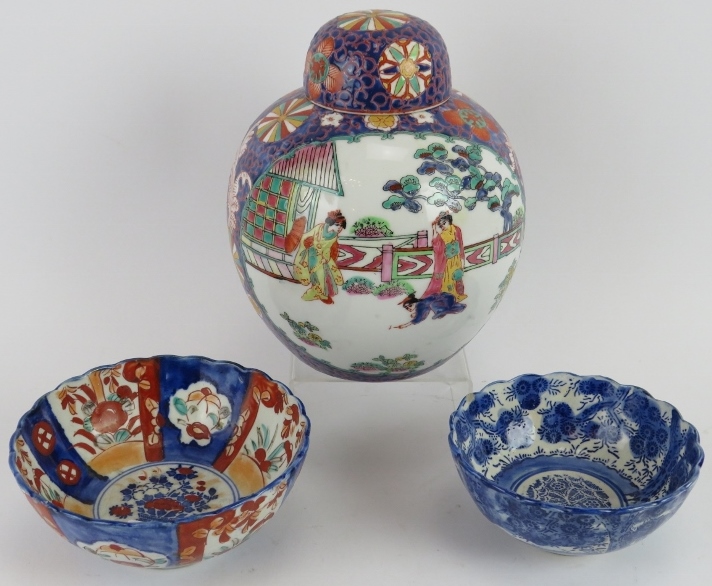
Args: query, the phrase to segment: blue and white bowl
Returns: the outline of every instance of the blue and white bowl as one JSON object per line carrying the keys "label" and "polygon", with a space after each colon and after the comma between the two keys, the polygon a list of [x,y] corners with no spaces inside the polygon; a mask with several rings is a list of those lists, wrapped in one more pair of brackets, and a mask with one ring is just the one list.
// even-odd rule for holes
{"label": "blue and white bowl", "polygon": [[42,397],[21,419],[10,443],[10,468],[31,505],[51,527],[71,543],[109,560],[127,565],[160,569],[187,565],[222,554],[245,541],[275,514],[290,491],[300,471],[308,450],[310,425],[302,403],[286,387],[259,371],[233,363],[197,357],[162,356],[130,360],[98,368],[66,381]]}
{"label": "blue and white bowl", "polygon": [[484,516],[518,539],[555,553],[575,555],[611,552],[643,539],[679,509],[697,479],[704,458],[697,430],[670,404],[657,400],[641,388],[619,384],[605,377],[555,373],[544,375],[525,374],[508,381],[493,382],[477,393],[468,394],[450,417],[449,444],[460,476]]}

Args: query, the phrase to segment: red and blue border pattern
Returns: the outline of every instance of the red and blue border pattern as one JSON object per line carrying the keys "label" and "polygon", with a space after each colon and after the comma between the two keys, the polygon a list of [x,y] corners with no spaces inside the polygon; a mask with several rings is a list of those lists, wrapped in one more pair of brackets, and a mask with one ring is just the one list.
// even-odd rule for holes
{"label": "red and blue border pattern", "polygon": [[[504,161],[510,165],[521,183],[521,175],[504,130],[484,108],[463,94],[456,91],[451,99],[441,105],[427,110],[431,122],[410,114],[399,114],[396,128],[388,132],[375,131],[367,126],[367,117],[379,114],[375,112],[362,114],[334,113],[330,110],[316,106],[301,125],[278,141],[264,142],[254,135],[247,141],[245,151],[238,159],[234,173],[235,177],[244,172],[248,175],[253,183],[279,159],[300,146],[316,142],[323,142],[335,138],[351,137],[355,140],[364,135],[383,135],[405,132],[417,135],[433,133],[482,145],[496,152]],[[263,118],[282,103],[298,99],[307,99],[303,89],[297,89],[284,96],[271,105],[260,115],[252,126],[256,127]],[[330,114],[340,117],[338,124],[322,124],[322,116]]]}

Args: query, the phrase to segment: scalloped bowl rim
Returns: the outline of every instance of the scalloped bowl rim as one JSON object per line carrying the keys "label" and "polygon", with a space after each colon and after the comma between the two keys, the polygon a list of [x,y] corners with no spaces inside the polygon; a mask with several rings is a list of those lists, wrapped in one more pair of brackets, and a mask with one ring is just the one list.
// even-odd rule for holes
{"label": "scalloped bowl rim", "polygon": [[[244,366],[234,361],[215,359],[197,355],[186,355],[162,354],[148,357],[130,358],[91,368],[84,373],[64,380],[52,390],[41,395],[29,410],[20,417],[18,424],[10,439],[9,465],[20,488],[27,496],[47,507],[57,514],[77,519],[98,526],[111,527],[115,526],[168,527],[189,521],[193,521],[215,516],[234,509],[270,490],[299,470],[308,450],[311,424],[303,403],[287,385],[274,379],[262,370]],[[164,359],[162,358],[193,359],[200,361],[235,366],[248,372],[256,372],[266,377],[267,380],[278,384],[296,401],[306,422],[303,438],[299,449],[286,469],[271,482],[257,491],[235,500],[231,503],[220,508],[174,520],[127,521],[100,519],[79,514],[57,506],[29,488],[17,469],[15,463],[15,440],[20,435],[23,421],[39,404],[44,398],[56,391],[67,382],[87,375],[92,372],[129,361],[137,360]]]}
{"label": "scalloped bowl rim", "polygon": [[696,427],[680,415],[681,421],[688,425],[695,436],[695,443],[699,452],[699,456],[693,464],[693,471],[688,480],[674,490],[660,498],[646,502],[618,507],[582,507],[557,504],[524,496],[509,489],[503,487],[474,469],[453,440],[455,417],[460,413],[467,399],[483,393],[495,385],[510,383],[524,376],[536,376],[549,377],[559,375],[580,378],[594,378],[610,382],[617,388],[629,388],[633,392],[641,392],[660,405],[665,405],[679,412],[677,408],[669,402],[656,398],[645,389],[632,385],[622,384],[608,377],[601,375],[580,375],[565,371],[557,371],[545,374],[524,373],[509,379],[492,381],[476,392],[469,393],[465,395],[450,416],[449,423],[450,431],[448,435],[448,442],[454,459],[457,465],[463,468],[470,474],[476,477],[489,488],[499,493],[525,503],[551,510],[573,514],[611,514],[616,515],[659,507],[676,498],[681,494],[690,490],[697,480],[704,460],[704,452],[700,443],[700,436]]}

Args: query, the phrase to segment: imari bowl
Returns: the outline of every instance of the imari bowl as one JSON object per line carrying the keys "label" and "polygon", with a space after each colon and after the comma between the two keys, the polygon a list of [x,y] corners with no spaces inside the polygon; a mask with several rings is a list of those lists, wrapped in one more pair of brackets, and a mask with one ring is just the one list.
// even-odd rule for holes
{"label": "imari bowl", "polygon": [[602,553],[617,550],[645,538],[681,506],[698,477],[703,458],[698,432],[672,405],[655,399],[642,389],[598,376],[579,376],[567,373],[541,375],[526,374],[508,381],[493,382],[477,393],[467,395],[451,417],[449,443],[460,477],[484,516],[516,538],[552,552],[569,555]]}
{"label": "imari bowl", "polygon": [[40,398],[21,419],[10,443],[10,467],[29,502],[51,527],[70,542],[101,557],[125,565],[150,568],[169,568],[187,565],[222,554],[243,542],[276,513],[296,480],[308,450],[310,424],[302,403],[285,387],[262,372],[232,363],[197,357],[160,356],[144,359],[134,359],[95,369],[67,381]]}

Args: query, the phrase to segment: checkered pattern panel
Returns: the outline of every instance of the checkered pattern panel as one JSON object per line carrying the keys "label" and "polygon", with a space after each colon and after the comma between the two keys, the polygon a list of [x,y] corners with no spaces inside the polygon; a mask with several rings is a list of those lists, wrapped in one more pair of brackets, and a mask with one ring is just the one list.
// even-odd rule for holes
{"label": "checkered pattern panel", "polygon": [[254,187],[247,205],[247,212],[243,217],[242,232],[251,239],[263,245],[283,251],[287,232],[287,214],[290,195],[295,186],[295,182],[285,178],[267,174],[256,187]]}

